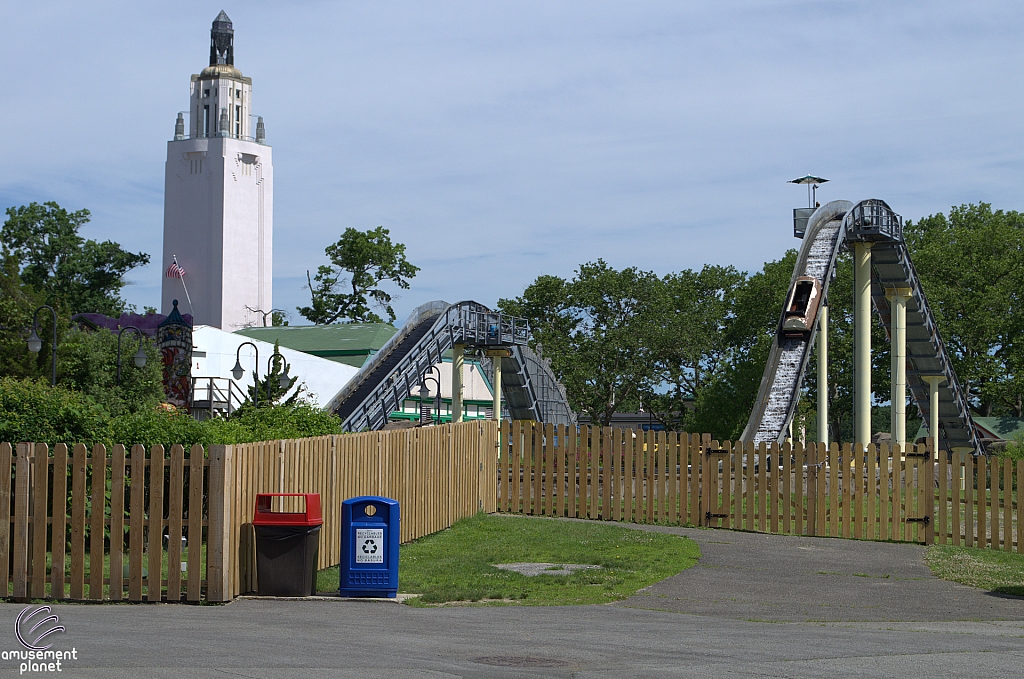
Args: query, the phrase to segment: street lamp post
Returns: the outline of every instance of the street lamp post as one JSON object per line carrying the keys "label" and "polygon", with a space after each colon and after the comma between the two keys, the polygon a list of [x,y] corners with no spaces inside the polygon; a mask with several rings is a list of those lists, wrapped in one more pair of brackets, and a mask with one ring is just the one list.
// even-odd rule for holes
{"label": "street lamp post", "polygon": [[434,410],[436,414],[438,424],[440,424],[441,390],[440,385],[440,371],[438,370],[438,376],[434,376],[430,374],[437,369],[437,365],[432,365],[422,374],[419,394],[420,402],[420,422],[424,423],[422,403],[429,395],[429,390],[427,386],[427,380],[433,380],[436,385],[436,391],[434,401]]}
{"label": "street lamp post", "polygon": [[117,385],[120,386],[121,382],[121,344],[122,334],[127,330],[131,330],[135,332],[139,341],[139,347],[137,352],[134,356],[134,362],[137,368],[142,368],[146,365],[147,359],[143,347],[144,338],[142,333],[136,326],[127,326],[118,331],[117,360]]}
{"label": "street lamp post", "polygon": [[50,311],[53,317],[52,362],[51,386],[55,386],[56,382],[56,361],[57,333],[57,315],[54,309],[48,305],[44,305],[35,310],[31,332],[27,342],[29,351],[33,353],[40,353],[42,346],[42,341],[37,332],[38,324],[38,315],[41,310],[46,309]]}
{"label": "street lamp post", "polygon": [[272,374],[272,369],[274,358],[277,357],[281,359],[283,366],[283,372],[279,379],[278,384],[281,389],[287,389],[291,382],[291,378],[288,374],[288,365],[283,355],[275,350],[268,360],[268,366],[267,370],[268,380],[267,391],[268,403],[273,406],[271,389],[272,385],[269,379],[270,374]]}
{"label": "street lamp post", "polygon": [[[240,351],[242,347],[249,345],[254,349],[256,370],[258,370],[259,361],[258,358],[258,348],[253,342],[247,341],[239,345],[236,351],[236,363],[231,372],[235,380],[240,380],[244,374],[244,370],[240,363]],[[254,406],[258,408],[258,384],[255,384],[253,395]]]}

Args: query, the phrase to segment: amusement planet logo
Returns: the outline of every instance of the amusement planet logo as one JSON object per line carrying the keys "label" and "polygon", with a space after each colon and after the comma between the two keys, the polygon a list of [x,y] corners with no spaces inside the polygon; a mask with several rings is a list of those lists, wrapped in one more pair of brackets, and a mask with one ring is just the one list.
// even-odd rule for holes
{"label": "amusement planet logo", "polygon": [[16,620],[15,634],[23,649],[7,650],[0,651],[0,659],[20,661],[19,674],[39,672],[63,672],[63,662],[67,660],[77,660],[77,649],[73,648],[69,651],[50,650],[53,643],[51,635],[65,632],[65,627],[59,624],[59,616],[52,614],[50,606],[28,606],[21,611]]}

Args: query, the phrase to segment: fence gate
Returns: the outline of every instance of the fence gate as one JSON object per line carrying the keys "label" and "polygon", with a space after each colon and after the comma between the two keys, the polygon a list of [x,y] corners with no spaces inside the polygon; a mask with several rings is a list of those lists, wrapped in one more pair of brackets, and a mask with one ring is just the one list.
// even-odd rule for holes
{"label": "fence gate", "polygon": [[[894,526],[894,539],[929,544],[934,543],[935,522],[934,511],[934,462],[929,448],[914,446],[906,446],[906,451],[903,456],[903,476],[901,486],[903,501],[903,536],[899,535]],[[900,457],[898,445],[893,455],[894,465]],[[899,476],[895,472],[893,476],[894,486]],[[894,525],[898,510],[894,508]],[[893,493],[895,498],[899,492],[894,488]]]}
{"label": "fence gate", "polygon": [[732,444],[726,440],[724,447],[716,440],[709,441],[706,437],[701,442],[702,485],[701,496],[703,526],[729,528],[731,524],[733,486],[733,453]]}

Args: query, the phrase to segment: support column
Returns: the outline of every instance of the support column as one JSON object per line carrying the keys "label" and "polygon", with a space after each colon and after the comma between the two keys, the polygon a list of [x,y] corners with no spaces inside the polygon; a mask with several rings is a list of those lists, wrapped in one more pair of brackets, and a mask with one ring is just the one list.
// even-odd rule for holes
{"label": "support column", "polygon": [[463,373],[465,345],[461,344],[454,344],[452,352],[452,423],[459,423],[463,421],[463,398],[464,394]]}
{"label": "support column", "polygon": [[492,349],[486,351],[486,356],[492,360],[493,364],[493,402],[492,406],[493,410],[493,418],[496,422],[501,420],[502,373],[501,372],[501,362],[502,358],[511,356],[510,350],[506,349]]}
{"label": "support column", "polygon": [[911,290],[904,288],[893,288],[890,295],[891,321],[892,332],[891,340],[891,434],[893,443],[906,446],[906,303]]}
{"label": "support column", "polygon": [[853,247],[854,253],[854,299],[855,315],[854,319],[855,333],[854,368],[855,385],[854,396],[854,442],[866,446],[871,440],[871,265],[870,242],[856,242]]}
{"label": "support column", "polygon": [[499,356],[492,357],[493,369],[493,396],[492,411],[493,409],[492,419],[499,422],[501,421],[502,383],[502,358]]}
{"label": "support column", "polygon": [[817,390],[818,401],[817,416],[818,420],[817,431],[817,441],[829,443],[828,417],[828,308],[827,304],[822,304],[819,311],[818,321]]}
{"label": "support column", "polygon": [[494,361],[495,367],[495,383],[494,404],[490,407],[493,411],[492,419],[496,422],[502,422],[502,361],[501,357],[495,357]]}
{"label": "support column", "polygon": [[935,451],[939,450],[939,387],[941,383],[945,382],[945,377],[940,375],[923,376],[923,378],[929,385],[929,417],[928,430],[929,436],[933,438]]}

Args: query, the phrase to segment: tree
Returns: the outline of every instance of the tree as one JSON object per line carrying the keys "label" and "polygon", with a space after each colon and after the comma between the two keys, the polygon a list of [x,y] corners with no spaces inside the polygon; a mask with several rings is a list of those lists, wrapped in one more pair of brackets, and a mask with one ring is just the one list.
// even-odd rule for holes
{"label": "tree", "polygon": [[728,312],[718,337],[721,364],[711,380],[695,395],[694,410],[686,423],[688,430],[706,432],[723,439],[736,439],[742,433],[754,404],[771,347],[776,338],[777,323],[784,303],[796,257],[796,250],[790,250],[782,259],[766,263],[760,272],[736,282]]}
{"label": "tree", "polygon": [[[41,365],[48,369],[50,360],[49,345],[51,332],[40,331],[40,336],[46,343],[46,350],[34,355],[28,351],[26,343],[34,312],[43,302],[43,297],[20,279],[16,260],[5,253],[0,253],[0,375],[21,378],[41,375]],[[40,319],[46,330],[50,329],[51,317],[47,314]]]}
{"label": "tree", "polygon": [[730,354],[728,344],[722,341],[732,319],[737,289],[745,280],[745,275],[734,268],[706,265],[699,273],[689,270],[667,275],[662,280],[663,295],[658,304],[659,328],[654,349],[657,372],[655,390],[644,399],[661,422],[673,429],[684,429],[690,416],[690,406],[710,383],[721,376]]}
{"label": "tree", "polygon": [[311,306],[298,308],[299,314],[315,324],[329,324],[341,320],[352,322],[382,322],[382,318],[372,311],[370,307],[377,307],[386,313],[389,321],[394,321],[396,316],[391,305],[393,296],[378,286],[384,282],[390,282],[402,289],[409,289],[408,279],[414,278],[419,268],[406,261],[404,244],[392,242],[389,230],[381,226],[363,233],[351,227],[345,230],[338,242],[327,247],[325,251],[331,262],[331,266],[321,265],[313,278],[307,269],[307,281],[311,296]]}
{"label": "tree", "polygon": [[1003,415],[1024,416],[1024,353],[1024,215],[1014,211],[993,211],[989,203],[952,207],[948,217],[940,213],[905,225],[904,234],[925,292],[957,375],[974,408],[983,416]]}
{"label": "tree", "polygon": [[552,370],[565,387],[572,408],[607,427],[615,410],[637,408],[640,394],[650,391],[655,381],[654,338],[658,322],[656,301],[663,295],[660,278],[632,267],[617,272],[602,260],[580,266],[570,282],[554,276],[541,276],[517,298],[499,300],[499,308],[505,313],[525,317],[530,321],[533,334],[532,344],[551,360]]}
{"label": "tree", "polygon": [[89,221],[89,210],[69,212],[54,202],[39,204],[34,202],[27,206],[13,207],[6,209],[7,219],[0,231],[0,238],[18,267],[22,281],[41,293],[47,304],[74,313],[91,312],[117,316],[129,308],[119,294],[126,283],[124,275],[135,267],[147,264],[150,258],[147,254],[126,252],[116,242],[88,240],[79,235],[79,229]]}
{"label": "tree", "polygon": [[133,358],[139,347],[139,341],[134,332],[124,332],[121,342],[121,385],[117,385],[117,335],[107,330],[82,330],[72,327],[61,336],[58,346],[58,372],[59,384],[87,395],[112,416],[152,410],[164,399],[160,356],[153,341],[147,337],[143,338],[141,346],[147,358],[145,366],[141,368],[136,367]]}

